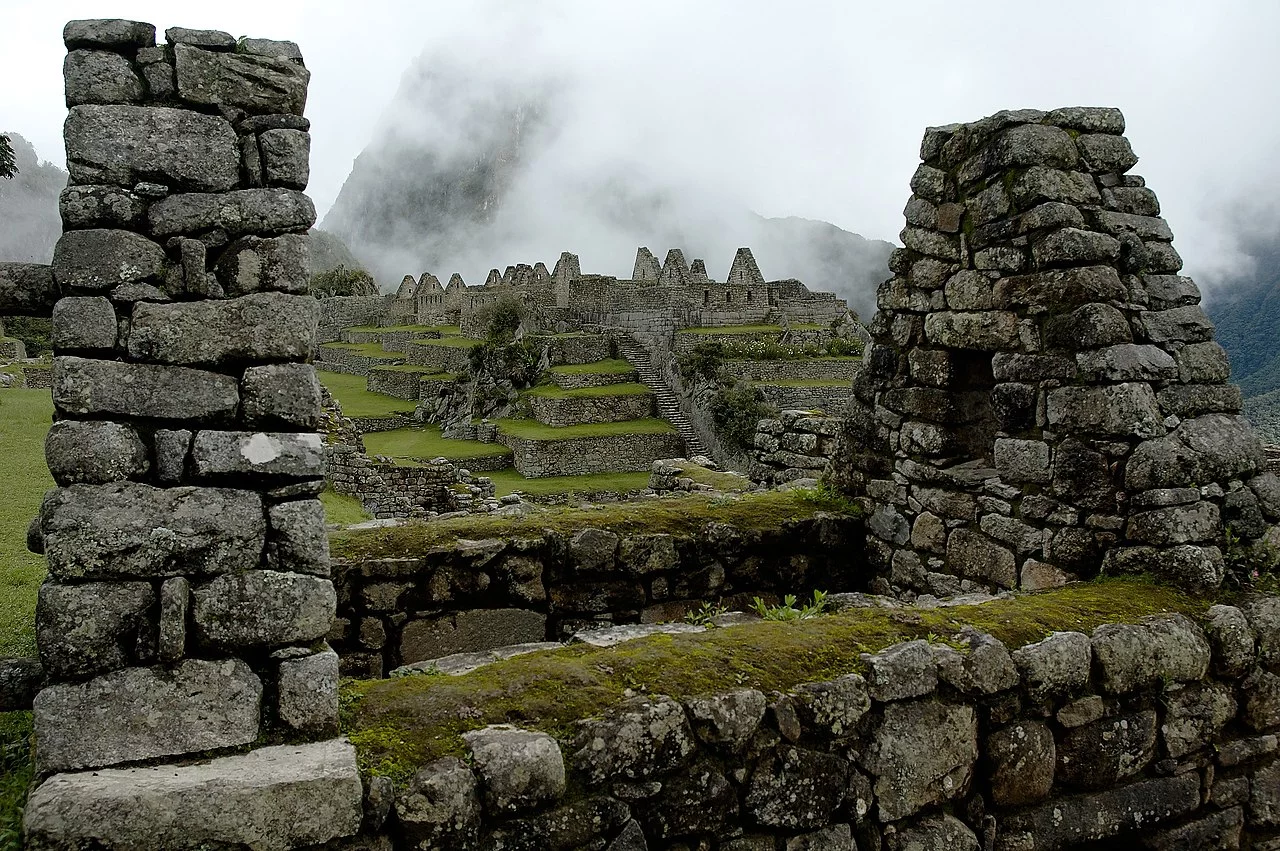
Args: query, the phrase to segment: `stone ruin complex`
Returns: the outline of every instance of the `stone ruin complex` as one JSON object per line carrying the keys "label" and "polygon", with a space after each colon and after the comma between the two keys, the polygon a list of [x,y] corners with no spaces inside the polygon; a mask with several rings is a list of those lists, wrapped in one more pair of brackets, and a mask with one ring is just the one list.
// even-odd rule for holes
{"label": "stone ruin complex", "polygon": [[[460,740],[468,761],[445,755],[395,780],[357,769],[355,747],[338,733],[338,659],[325,637],[353,635],[354,617],[339,622],[322,507],[321,393],[310,364],[319,311],[305,289],[305,232],[315,217],[307,197],[306,71],[296,45],[174,27],[160,48],[149,24],[77,20],[66,27],[69,185],[54,267],[0,266],[0,314],[53,315],[55,411],[46,451],[56,484],[28,538],[50,563],[36,615],[45,682],[34,700],[37,778],[24,815],[29,849],[592,849],[1057,851],[1121,847],[1277,850],[1280,840],[1280,600],[1252,595],[1193,618],[1172,613],[1051,636],[1013,648],[971,626],[941,641],[919,637],[861,657],[861,671],[768,694],[750,687],[675,699],[639,689],[561,737],[499,725],[465,731]],[[768,539],[780,558],[766,565],[743,530],[712,522],[693,538],[584,528],[568,539],[465,541],[342,565],[343,605],[360,617],[361,653],[404,662],[381,643],[425,600],[457,606],[485,592],[527,607],[573,599],[584,617],[636,601],[704,594],[783,566],[801,578],[813,558],[827,580],[906,596],[953,593],[958,585],[1034,588],[1099,571],[1149,571],[1201,591],[1222,581],[1224,529],[1246,540],[1275,535],[1280,489],[1239,409],[1239,400],[1152,195],[1128,170],[1135,164],[1118,110],[1020,111],[926,132],[903,237],[847,424],[788,413],[761,431],[798,457],[822,457],[871,507],[865,519],[825,515]],[[839,605],[889,610],[893,624],[919,625],[927,608],[856,592]],[[439,677],[537,648],[490,648],[429,663]]]}

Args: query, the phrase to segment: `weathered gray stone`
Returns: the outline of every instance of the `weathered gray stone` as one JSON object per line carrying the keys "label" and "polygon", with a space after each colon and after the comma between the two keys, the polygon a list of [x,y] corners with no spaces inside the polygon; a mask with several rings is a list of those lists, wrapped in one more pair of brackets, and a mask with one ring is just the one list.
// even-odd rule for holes
{"label": "weathered gray stone", "polygon": [[261,291],[271,291],[300,294],[308,293],[309,283],[308,267],[310,252],[310,237],[303,234],[288,234],[277,237],[265,239],[254,236],[241,237],[222,252],[215,266],[217,276],[227,293],[234,296]]}
{"label": "weathered gray stone", "polygon": [[1016,314],[1004,311],[960,312],[954,311],[931,312],[925,316],[925,335],[933,343],[950,348],[995,351],[1017,348],[1019,344]]}
{"label": "weathered gray stone", "polygon": [[102,766],[247,744],[258,738],[261,683],[245,663],[235,659],[216,661],[188,659],[172,669],[124,668],[82,683],[62,683],[48,686],[37,695],[34,704],[38,772],[42,774]]}
{"label": "weathered gray stone", "polygon": [[1002,169],[1035,166],[1045,166],[1057,168],[1069,168],[1075,165],[1079,156],[1070,134],[1057,127],[1035,124],[1024,124],[1005,131],[995,139],[990,148],[987,164],[990,169]]}
{"label": "weathered gray stone", "polygon": [[153,46],[155,42],[155,28],[152,24],[120,19],[89,19],[69,21],[64,27],[63,40],[68,50],[84,48],[108,48],[115,49]]}
{"label": "weathered gray stone", "polygon": [[293,478],[321,478],[325,473],[323,437],[315,432],[294,433],[235,432],[203,430],[196,433],[192,450],[192,456],[196,473],[203,477],[234,475],[287,476]]}
{"label": "weathered gray stone", "polygon": [[1075,141],[1083,161],[1092,173],[1113,173],[1122,174],[1132,168],[1138,162],[1138,157],[1134,154],[1127,138],[1121,135],[1106,133],[1095,134],[1091,133],[1078,136]]}
{"label": "weathered gray stone", "polygon": [[755,822],[763,826],[796,829],[814,828],[826,824],[843,799],[850,769],[847,761],[834,755],[785,746],[779,753],[763,759],[753,774],[747,788],[744,806]]}
{"label": "weathered gray stone", "polygon": [[1179,374],[1178,367],[1173,358],[1161,348],[1151,345],[1122,344],[1102,349],[1078,354],[1077,361],[1082,376],[1091,381],[1165,381],[1176,380]]}
{"label": "weathered gray stone", "polygon": [[61,352],[69,350],[111,350],[116,344],[118,329],[116,315],[110,301],[104,297],[67,297],[59,300],[53,309],[52,330],[53,347]]}
{"label": "weathered gray stone", "polygon": [[1118,309],[1108,304],[1093,303],[1082,305],[1069,313],[1050,317],[1045,325],[1045,345],[1050,348],[1072,351],[1130,343],[1133,337],[1128,320]]}
{"label": "weathered gray stone", "polygon": [[1256,637],[1259,663],[1276,673],[1280,673],[1280,597],[1265,595],[1253,595],[1241,603],[1241,609],[1248,620],[1249,625]]}
{"label": "weathered gray stone", "polygon": [[184,477],[191,444],[192,432],[185,430],[158,429],[154,434],[153,441],[155,449],[157,478],[163,483],[178,483]]}
{"label": "weathered gray stone", "polygon": [[988,763],[992,800],[998,806],[1020,806],[1035,803],[1047,797],[1053,787],[1056,759],[1056,750],[1053,734],[1045,724],[1033,721],[1019,721],[992,733],[987,737],[985,757]]}
{"label": "weathered gray stone", "polygon": [[277,683],[276,716],[289,729],[314,735],[336,730],[338,722],[338,690],[339,662],[337,654],[326,646],[322,651],[297,658],[284,659],[280,663]]}
{"label": "weathered gray stone", "polygon": [[795,836],[787,839],[784,846],[785,851],[851,851],[856,848],[852,833],[851,825],[846,824],[838,824],[813,832]]}
{"label": "weathered gray stone", "polygon": [[1256,644],[1255,636],[1244,613],[1237,607],[1219,604],[1211,607],[1206,615],[1205,630],[1212,652],[1213,668],[1218,675],[1233,678],[1242,676],[1247,673],[1255,658]]}
{"label": "weathered gray stone", "polygon": [[268,511],[271,532],[268,542],[268,555],[272,566],[279,571],[306,573],[328,578],[330,567],[328,536],[323,504],[317,499],[284,502],[273,506]]}
{"label": "weathered gray stone", "polygon": [[310,74],[305,67],[287,59],[244,53],[210,52],[179,43],[174,50],[178,91],[183,100],[195,104],[212,106],[223,105],[236,107],[253,114],[291,113],[301,115],[304,110]]}
{"label": "weathered gray stone", "polygon": [[1010,438],[998,438],[994,445],[994,463],[1003,480],[1010,482],[1034,482],[1043,483],[1050,481],[1050,450],[1048,445],[1042,441],[1035,441]]}
{"label": "weathered gray stone", "polygon": [[249,189],[211,194],[197,193],[172,195],[152,205],[148,211],[148,220],[153,234],[160,237],[199,233],[217,228],[224,231],[232,238],[251,234],[263,236],[307,230],[315,221],[315,209],[310,199],[303,193],[294,190],[278,189]]}
{"label": "weathered gray stone", "polygon": [[[574,534],[569,541],[569,551],[573,559],[575,571],[606,571],[613,568],[615,555],[618,551],[619,537],[615,532],[593,528],[586,528]],[[631,568],[632,572],[648,572],[639,570]]]}
{"label": "weathered gray stone", "polygon": [[[1252,825],[1271,827],[1280,826],[1280,761],[1276,761],[1269,766],[1260,770],[1255,774],[1251,785],[1252,789],[1249,804],[1249,814]],[[1253,848],[1258,849],[1260,844],[1254,844]],[[1260,849],[1260,851],[1271,851],[1268,849]]]}
{"label": "weathered gray stone", "polygon": [[1164,723],[1161,728],[1166,750],[1170,757],[1179,758],[1212,744],[1225,725],[1235,717],[1237,706],[1232,689],[1225,685],[1209,683],[1201,685],[1191,685],[1173,692],[1167,699]]}
{"label": "weathered gray stone", "polygon": [[218,365],[236,361],[302,360],[306,358],[316,331],[319,313],[317,300],[308,296],[273,293],[257,293],[233,299],[157,304],[146,303],[135,306],[129,341],[129,353],[134,358],[169,364],[198,365]]}
{"label": "weathered gray stone", "polygon": [[556,740],[544,733],[530,732],[504,725],[488,727],[463,734],[479,777],[484,801],[489,813],[499,817],[540,808],[555,803],[564,794],[566,781],[564,762]]}
{"label": "weathered gray stone", "polygon": [[63,72],[67,107],[72,107],[83,104],[128,104],[141,102],[144,92],[142,82],[127,59],[116,53],[104,51],[77,49],[69,52],[64,59]]}
{"label": "weathered gray stone", "polygon": [[394,806],[398,820],[408,840],[422,847],[452,843],[464,844],[475,837],[480,825],[482,810],[475,775],[460,760],[445,757],[429,764],[416,773],[405,789],[398,792]]}
{"label": "weathered gray stone", "polygon": [[612,647],[631,641],[656,635],[670,635],[687,634],[704,632],[706,628],[700,625],[685,623],[650,623],[646,624],[627,624],[611,626],[590,627],[574,632],[571,637],[572,643],[582,643],[601,648]]}
{"label": "weathered gray stone", "polygon": [[1153,390],[1147,383],[1123,383],[1100,387],[1066,387],[1050,390],[1047,395],[1046,413],[1049,424],[1073,432],[1094,435],[1156,437],[1164,434],[1163,419]]}
{"label": "weathered gray stone", "polygon": [[66,678],[92,675],[124,667],[142,657],[143,662],[154,652],[154,634],[148,616],[156,598],[151,585],[144,582],[92,582],[72,585],[45,583],[40,587],[36,609],[36,636],[41,659],[46,671],[53,677]]}
{"label": "weathered gray stone", "polygon": [[1125,120],[1121,110],[1111,107],[1066,107],[1053,110],[1045,114],[1044,121],[1070,130],[1075,130],[1086,133],[1100,133],[1123,134],[1125,129]]}
{"label": "weathered gray stone", "polygon": [[220,118],[183,109],[118,105],[85,105],[71,107],[64,127],[69,171],[74,183],[132,185],[141,182],[155,182],[177,189],[201,192],[220,192],[234,188],[239,179],[239,158],[236,134],[229,123]]}
{"label": "weathered gray stone", "polygon": [[273,129],[262,132],[257,139],[262,159],[264,176],[268,186],[280,186],[293,189],[305,189],[309,180],[310,135],[303,131],[288,129]]}
{"label": "weathered gray stone", "polygon": [[165,30],[166,40],[173,45],[179,44],[216,50],[229,50],[238,46],[235,37],[224,31],[178,27],[172,27]]}
{"label": "weathered gray stone", "polygon": [[875,654],[862,654],[862,659],[867,666],[866,678],[871,697],[878,701],[887,702],[922,696],[930,693],[936,689],[938,681],[937,666],[929,644],[922,639],[899,644]]}
{"label": "weathered gray stone", "polygon": [[54,403],[61,412],[72,415],[119,414],[138,417],[199,420],[234,415],[239,401],[238,382],[230,376],[200,370],[70,357],[56,357],[54,361],[52,381]]}
{"label": "weathered gray stone", "polygon": [[1038,699],[1050,696],[1060,696],[1080,690],[1088,682],[1092,655],[1089,637],[1077,632],[1057,632],[1040,641],[1014,650],[1011,655],[1021,674],[1029,694]]}
{"label": "weathered gray stone", "polygon": [[1150,851],[1239,851],[1244,818],[1242,809],[1237,806],[1219,812],[1215,812],[1183,825],[1162,830],[1141,838],[1141,847]]}
{"label": "weathered gray stone", "polygon": [[145,205],[140,197],[128,190],[117,186],[101,185],[66,186],[59,197],[59,207],[64,227],[68,230],[91,228],[119,228],[132,229],[137,227],[145,212]]}
{"label": "weathered gray stone", "polygon": [[848,734],[871,707],[870,694],[865,680],[860,674],[849,674],[828,682],[804,684],[796,688],[793,700],[797,711],[807,730],[823,735],[838,736]]}
{"label": "weathered gray stone", "polygon": [[321,418],[319,382],[312,364],[288,363],[249,367],[245,371],[241,386],[244,418],[248,424],[257,426],[281,423],[301,429],[313,429],[319,426]]}
{"label": "weathered gray stone", "polygon": [[952,571],[961,576],[989,581],[1003,588],[1014,588],[1017,582],[1016,559],[1012,551],[999,545],[986,535],[967,529],[955,529],[948,538],[945,562]]}
{"label": "weathered gray stone", "polygon": [[1016,552],[1024,554],[1040,550],[1048,536],[1048,531],[1026,524],[1018,519],[997,514],[988,514],[983,517],[980,523],[981,530],[994,539],[1013,548]]}
{"label": "weathered gray stone", "polygon": [[662,782],[660,794],[637,805],[637,813],[649,836],[655,839],[665,839],[702,833],[720,833],[735,826],[739,812],[738,790],[715,765],[707,763],[699,763],[686,768],[679,774]]}
{"label": "weathered gray stone", "polygon": [[597,719],[582,721],[574,741],[573,765],[593,784],[616,779],[641,780],[679,767],[696,749],[693,734],[680,704],[662,695],[650,698],[637,698],[626,702]]}
{"label": "weathered gray stone", "polygon": [[1063,849],[1110,837],[1127,830],[1148,829],[1153,825],[1193,811],[1200,805],[1200,777],[1195,771],[1177,776],[1146,780],[1091,795],[1056,798],[1033,809],[1005,816],[995,847],[999,851],[1024,851],[1028,849]]}
{"label": "weathered gray stone", "polygon": [[745,689],[714,696],[687,699],[685,703],[695,734],[704,743],[720,747],[729,752],[738,752],[748,743],[757,730],[765,712],[766,700],[764,694],[754,689]]}
{"label": "weathered gray stone", "polygon": [[185,577],[174,577],[164,581],[160,588],[157,654],[160,661],[166,664],[175,663],[185,655],[186,639],[186,625],[190,602],[190,583]]}
{"label": "weathered gray stone", "polygon": [[1022,209],[1043,201],[1055,201],[1077,206],[1098,204],[1102,200],[1096,185],[1088,175],[1078,172],[1061,170],[1040,165],[1033,165],[1025,171],[1016,175],[1011,183],[1010,190],[1014,202]]}
{"label": "weathered gray stone", "polygon": [[206,647],[225,649],[304,643],[323,637],[328,633],[336,611],[336,595],[331,581],[310,576],[266,570],[250,570],[240,573],[224,574],[194,589],[193,621],[197,639]]}
{"label": "weathered gray stone", "polygon": [[1157,731],[1156,713],[1149,710],[1128,715],[1103,719],[1068,730],[1062,736],[1057,747],[1058,762],[1056,776],[1059,782],[1076,788],[1103,789],[1142,771],[1154,756]]}
{"label": "weathered gray stone", "polygon": [[486,650],[516,644],[540,642],[546,638],[546,615],[540,612],[521,609],[472,609],[434,618],[411,621],[403,629],[400,650],[401,658],[407,663],[438,658],[461,652]]}
{"label": "weathered gray stone", "polygon": [[122,284],[163,279],[167,263],[163,248],[145,237],[125,230],[91,229],[65,232],[55,246],[52,267],[57,284],[66,291],[72,288],[86,290],[107,290]]}
{"label": "weathered gray stone", "polygon": [[1103,688],[1111,694],[1121,694],[1158,686],[1167,681],[1180,682],[1199,680],[1205,676],[1210,659],[1210,648],[1201,630],[1185,615],[1152,616],[1139,624],[1109,624],[1098,627],[1094,632],[1092,647]]}
{"label": "weathered gray stone", "polygon": [[1005,645],[994,637],[971,628],[965,628],[954,638],[967,646],[967,652],[962,653],[945,644],[932,647],[940,680],[965,695],[989,695],[1017,687],[1020,681],[1018,671]]}
{"label": "weathered gray stone", "polygon": [[24,821],[28,849],[44,851],[69,847],[200,849],[215,847],[238,847],[277,851],[320,844],[360,831],[362,789],[353,746],[343,738],[311,744],[273,746],[188,766],[169,765],[56,775],[37,788],[27,802]]}
{"label": "weathered gray stone", "polygon": [[101,484],[139,477],[146,474],[150,467],[147,448],[135,429],[128,425],[109,421],[86,421],[62,420],[53,424],[46,435],[45,455],[51,473],[58,484],[64,486],[74,484]]}
{"label": "weathered gray stone", "polygon": [[122,483],[101,486],[75,485],[50,492],[41,507],[41,531],[51,574],[58,580],[121,577],[140,578],[218,573],[256,568],[263,550],[266,524],[260,496],[250,491],[215,488],[155,488],[144,484]]}
{"label": "weathered gray stone", "polygon": [[1139,321],[1147,339],[1155,343],[1178,342],[1198,343],[1210,340],[1214,332],[1214,326],[1200,306],[1192,305],[1161,311],[1143,312],[1140,316]]}
{"label": "weathered gray stone", "polygon": [[926,806],[961,796],[967,789],[978,753],[976,715],[972,707],[945,704],[932,701],[890,703],[886,706],[883,720],[863,761],[864,767],[875,776],[875,788],[881,821],[894,821],[914,813]]}
{"label": "weathered gray stone", "polygon": [[257,38],[245,38],[240,40],[238,46],[241,51],[245,53],[282,59],[301,61],[302,57],[299,46],[295,42],[284,40],[276,40]]}
{"label": "weathered gray stone", "polygon": [[619,562],[628,572],[643,575],[648,573],[663,572],[674,569],[680,563],[673,536],[659,533],[624,537],[620,542]]}
{"label": "weathered gray stone", "polygon": [[1130,517],[1125,534],[1132,540],[1153,545],[1173,545],[1213,540],[1219,537],[1222,531],[1222,520],[1217,506],[1212,502],[1201,501],[1188,505],[1182,505],[1136,513]]}
{"label": "weathered gray stone", "polygon": [[1084,265],[1094,263],[1115,263],[1120,254],[1120,242],[1113,237],[1105,234],[1073,227],[1066,227],[1051,232],[1034,243],[1032,255],[1037,266]]}
{"label": "weathered gray stone", "polygon": [[1128,574],[1152,574],[1164,581],[1185,589],[1199,591],[1216,589],[1222,582],[1225,570],[1224,558],[1218,547],[1184,544],[1165,549],[1143,546],[1115,548],[1108,551],[1104,560],[1104,572],[1115,575]]}

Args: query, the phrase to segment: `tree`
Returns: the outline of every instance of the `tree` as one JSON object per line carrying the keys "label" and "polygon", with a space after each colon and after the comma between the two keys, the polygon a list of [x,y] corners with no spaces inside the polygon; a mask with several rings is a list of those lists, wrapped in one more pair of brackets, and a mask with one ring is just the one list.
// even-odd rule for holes
{"label": "tree", "polygon": [[340,265],[333,269],[313,275],[310,281],[310,293],[317,298],[327,298],[337,296],[353,296],[375,295],[379,292],[377,283],[368,273],[361,270],[348,269]]}
{"label": "tree", "polygon": [[18,172],[15,156],[8,136],[0,133],[0,178],[10,179]]}

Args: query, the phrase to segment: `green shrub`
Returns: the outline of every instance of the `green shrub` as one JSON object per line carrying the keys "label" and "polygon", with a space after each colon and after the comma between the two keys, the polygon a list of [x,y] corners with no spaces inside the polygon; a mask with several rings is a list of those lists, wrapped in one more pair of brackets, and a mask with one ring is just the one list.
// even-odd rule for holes
{"label": "green shrub", "polygon": [[716,381],[726,358],[725,351],[726,347],[724,343],[716,341],[697,344],[691,351],[678,356],[677,365],[682,378],[686,381],[704,380],[709,381]]}
{"label": "green shrub", "polygon": [[363,270],[348,269],[340,265],[333,269],[313,275],[310,281],[310,293],[317,298],[326,298],[340,296],[358,296],[375,295],[379,292],[376,280]]}
{"label": "green shrub", "polygon": [[535,385],[540,377],[539,367],[542,356],[542,345],[528,339],[504,341],[491,337],[488,341],[469,350],[469,365],[472,376],[488,375],[496,380],[509,380],[518,390]]}
{"label": "green shrub", "polygon": [[51,351],[51,319],[34,317],[12,317],[4,320],[4,335],[23,341],[27,357],[32,358],[39,357]]}
{"label": "green shrub", "polygon": [[488,340],[504,343],[512,341],[527,313],[525,305],[515,296],[503,295],[483,307],[477,314],[477,319],[482,323]]}
{"label": "green shrub", "polygon": [[812,603],[796,608],[797,596],[790,594],[786,595],[781,605],[769,606],[759,596],[753,599],[752,608],[763,620],[778,621],[789,621],[806,620],[818,616],[824,612],[827,606],[826,592],[816,589],[813,593]]}
{"label": "green shrub", "polygon": [[774,414],[775,410],[763,401],[756,388],[746,383],[732,384],[718,391],[710,405],[713,425],[718,437],[731,448],[743,451],[752,448],[759,421]]}
{"label": "green shrub", "polygon": [[1228,526],[1225,531],[1225,544],[1223,548],[1226,567],[1224,581],[1226,587],[1241,590],[1251,589],[1272,593],[1280,592],[1280,550],[1266,541],[1259,541],[1248,545]]}

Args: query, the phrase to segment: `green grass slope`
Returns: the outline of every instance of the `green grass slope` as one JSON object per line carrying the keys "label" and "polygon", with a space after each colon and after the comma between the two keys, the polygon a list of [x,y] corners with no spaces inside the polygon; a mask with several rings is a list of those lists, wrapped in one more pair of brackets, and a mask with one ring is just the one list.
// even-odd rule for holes
{"label": "green grass slope", "polygon": [[44,558],[26,550],[26,531],[29,521],[37,514],[44,492],[54,486],[46,465],[43,448],[45,435],[51,422],[52,404],[49,390],[0,390],[0,454],[5,460],[0,466],[0,492],[5,495],[0,513],[0,657],[35,655],[34,612],[37,592],[46,572]]}

